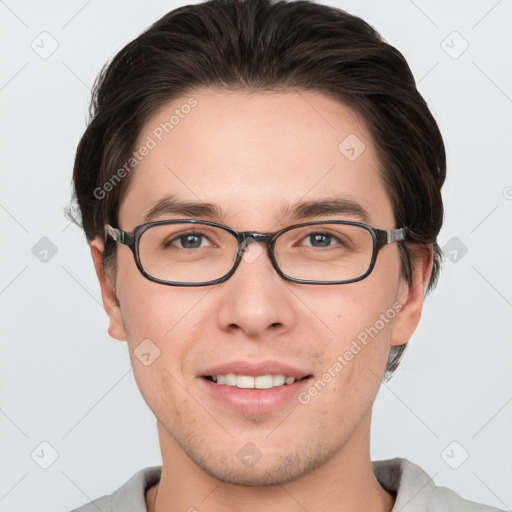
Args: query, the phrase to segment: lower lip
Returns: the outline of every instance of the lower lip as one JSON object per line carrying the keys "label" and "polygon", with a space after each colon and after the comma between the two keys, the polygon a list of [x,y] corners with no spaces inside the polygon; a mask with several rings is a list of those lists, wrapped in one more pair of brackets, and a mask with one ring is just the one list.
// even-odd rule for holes
{"label": "lower lip", "polygon": [[217,399],[231,407],[245,414],[256,415],[270,413],[281,407],[297,397],[301,390],[309,384],[311,377],[300,380],[293,383],[266,389],[246,389],[225,385],[220,385],[201,376],[200,380],[207,390],[210,393]]}

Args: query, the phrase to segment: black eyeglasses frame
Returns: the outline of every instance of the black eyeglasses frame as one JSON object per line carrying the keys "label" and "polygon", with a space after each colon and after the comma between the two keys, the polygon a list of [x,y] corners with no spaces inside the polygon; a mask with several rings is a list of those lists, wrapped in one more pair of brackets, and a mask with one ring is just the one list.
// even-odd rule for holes
{"label": "black eyeglasses frame", "polygon": [[[115,228],[108,224],[104,225],[105,233],[105,242],[110,235],[113,240],[130,248],[134,256],[135,262],[138,269],[144,277],[153,282],[170,286],[194,287],[201,286],[209,286],[227,281],[234,273],[242,260],[245,247],[250,243],[255,242],[266,243],[268,256],[276,272],[284,279],[288,281],[303,284],[325,285],[338,284],[347,284],[363,280],[370,275],[374,268],[379,251],[386,245],[393,242],[405,240],[407,235],[407,227],[384,230],[359,222],[334,220],[314,221],[292,225],[273,233],[261,233],[249,231],[239,232],[227,226],[210,221],[194,219],[174,219],[149,222],[136,227],[130,232]],[[205,282],[180,282],[168,281],[153,277],[145,271],[140,261],[139,248],[140,238],[145,231],[153,226],[178,223],[188,223],[194,225],[205,225],[223,229],[236,238],[238,245],[236,257],[232,267],[225,275],[218,279]],[[372,235],[373,247],[371,262],[364,274],[352,279],[337,281],[326,281],[306,280],[294,278],[284,273],[279,266],[274,254],[274,247],[277,240],[281,235],[292,229],[319,224],[333,224],[358,226],[368,231]]]}

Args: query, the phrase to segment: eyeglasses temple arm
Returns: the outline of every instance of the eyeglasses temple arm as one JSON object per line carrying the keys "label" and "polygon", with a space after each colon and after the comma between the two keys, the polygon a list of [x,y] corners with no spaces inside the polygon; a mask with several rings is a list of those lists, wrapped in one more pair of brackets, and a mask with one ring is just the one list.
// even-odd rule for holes
{"label": "eyeglasses temple arm", "polygon": [[114,228],[108,224],[107,223],[104,227],[105,231],[105,241],[106,241],[109,235],[117,242],[124,243],[124,231],[120,230],[121,229]]}
{"label": "eyeglasses temple arm", "polygon": [[391,229],[386,231],[387,235],[387,243],[392,243],[392,242],[404,240],[406,235],[406,229],[404,228],[400,228],[398,229]]}

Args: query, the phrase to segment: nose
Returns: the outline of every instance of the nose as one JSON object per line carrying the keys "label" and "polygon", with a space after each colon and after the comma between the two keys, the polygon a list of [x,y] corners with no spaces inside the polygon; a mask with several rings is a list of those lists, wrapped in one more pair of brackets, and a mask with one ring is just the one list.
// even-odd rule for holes
{"label": "nose", "polygon": [[293,295],[284,281],[275,270],[268,256],[265,244],[250,240],[242,249],[243,253],[242,259],[237,269],[230,279],[219,285],[217,318],[221,329],[232,332],[244,332],[246,336],[253,338],[264,337],[271,331],[274,336],[278,330],[283,332],[293,327],[296,313],[293,307]]}

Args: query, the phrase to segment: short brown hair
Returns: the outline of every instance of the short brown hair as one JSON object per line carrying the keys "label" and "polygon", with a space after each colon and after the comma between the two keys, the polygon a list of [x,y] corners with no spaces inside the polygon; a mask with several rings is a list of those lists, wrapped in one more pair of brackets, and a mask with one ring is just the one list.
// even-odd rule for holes
{"label": "short brown hair", "polygon": [[[399,243],[402,277],[411,282],[412,244],[434,244],[434,262],[427,293],[435,287],[442,262],[442,253],[436,239],[443,222],[443,208],[441,189],[446,173],[446,157],[441,133],[426,103],[418,91],[411,71],[402,54],[388,43],[365,21],[344,11],[309,1],[237,0],[211,0],[198,4],[185,6],[169,12],[123,49],[103,68],[95,82],[90,110],[90,121],[78,145],[73,175],[75,195],[81,214],[82,226],[89,241],[104,234],[104,223],[116,225],[119,206],[133,173],[128,174],[99,199],[96,190],[110,180],[132,153],[143,126],[159,108],[176,98],[205,87],[253,92],[299,90],[319,91],[337,99],[353,109],[365,120],[376,148],[382,169],[382,177],[392,203],[397,227],[405,226],[410,230],[409,242]],[[391,349],[386,376],[390,376],[397,367],[405,345]],[[104,265],[115,264],[115,242],[109,241],[105,246]]]}

